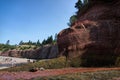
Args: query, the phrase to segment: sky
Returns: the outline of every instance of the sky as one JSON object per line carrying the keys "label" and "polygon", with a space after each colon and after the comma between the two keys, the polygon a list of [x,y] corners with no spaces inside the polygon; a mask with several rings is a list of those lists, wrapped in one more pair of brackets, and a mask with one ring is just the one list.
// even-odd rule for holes
{"label": "sky", "polygon": [[74,7],[77,0],[0,0],[0,43],[6,43],[7,40],[10,40],[10,44],[19,44],[19,43],[21,40],[25,42],[29,41],[30,40],[34,42],[36,42],[38,39],[41,42],[49,36],[53,35],[53,38],[55,34],[60,32],[62,30],[68,27],[67,22],[68,24],[70,16],[74,15],[77,10]]}

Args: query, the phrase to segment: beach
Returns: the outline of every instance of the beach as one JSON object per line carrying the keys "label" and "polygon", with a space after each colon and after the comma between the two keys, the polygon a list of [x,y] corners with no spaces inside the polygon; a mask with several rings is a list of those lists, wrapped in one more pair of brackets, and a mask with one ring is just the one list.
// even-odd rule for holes
{"label": "beach", "polygon": [[0,56],[0,69],[9,68],[10,67],[17,66],[28,63],[28,62],[32,62],[36,60],[23,58],[10,57]]}

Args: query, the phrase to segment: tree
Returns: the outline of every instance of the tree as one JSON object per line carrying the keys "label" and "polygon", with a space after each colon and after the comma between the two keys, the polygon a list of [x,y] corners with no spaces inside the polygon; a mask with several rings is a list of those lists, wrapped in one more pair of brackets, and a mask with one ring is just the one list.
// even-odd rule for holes
{"label": "tree", "polygon": [[57,36],[58,34],[56,32],[55,36],[54,41],[57,41]]}
{"label": "tree", "polygon": [[84,0],[84,5],[88,3],[88,0]]}
{"label": "tree", "polygon": [[75,4],[75,8],[79,9],[78,10],[82,8],[83,6],[83,4],[81,0],[77,0],[79,1],[76,3]]}
{"label": "tree", "polygon": [[36,44],[38,45],[36,46],[40,46],[41,44],[39,40],[38,40]]}
{"label": "tree", "polygon": [[52,34],[51,36],[47,38],[47,44],[51,44],[53,41],[53,39]]}
{"label": "tree", "polygon": [[28,45],[32,45],[32,41],[29,40],[28,44],[27,42]]}
{"label": "tree", "polygon": [[20,41],[19,45],[23,45],[23,41]]}
{"label": "tree", "polygon": [[45,45],[46,44],[46,40],[45,39],[42,41],[42,45]]}
{"label": "tree", "polygon": [[[71,27],[77,20],[77,15],[72,15],[69,20],[69,23],[67,23],[69,27],[70,26]],[[78,12],[81,8],[82,10],[83,4],[81,0],[78,0],[75,4],[75,8],[77,8],[79,10],[75,13],[78,14]],[[86,1],[87,0],[85,0],[85,1]]]}
{"label": "tree", "polygon": [[78,16],[74,15],[70,17],[69,21],[68,26],[70,26],[77,21],[77,17]]}
{"label": "tree", "polygon": [[11,40],[7,40],[6,45],[9,45],[10,41]]}
{"label": "tree", "polygon": [[42,45],[50,44],[54,42],[52,35],[51,36],[46,39],[45,39],[42,41]]}

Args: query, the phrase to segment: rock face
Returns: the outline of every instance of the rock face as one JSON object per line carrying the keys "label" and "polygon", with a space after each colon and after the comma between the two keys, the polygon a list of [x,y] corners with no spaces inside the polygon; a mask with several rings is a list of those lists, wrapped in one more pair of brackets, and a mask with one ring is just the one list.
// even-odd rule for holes
{"label": "rock face", "polygon": [[81,62],[82,61],[80,65],[87,66],[97,66],[110,65],[115,63],[115,60],[117,56],[120,56],[120,1],[118,0],[112,0],[111,2],[107,2],[108,0],[104,0],[105,1],[104,3],[103,0],[89,0],[92,5],[83,13],[79,12],[77,16],[78,16],[78,21],[76,21],[74,25],[73,25],[69,28],[62,30],[58,35],[58,46],[60,55],[64,55],[68,57],[69,59],[72,58],[78,57],[81,58]]}
{"label": "rock face", "polygon": [[26,58],[35,59],[47,59],[56,58],[58,55],[58,49],[57,45],[51,45],[53,46],[47,45],[49,46],[45,46],[41,48],[34,50],[17,50],[19,51],[15,50],[11,50],[6,52],[4,52],[0,54],[1,56],[5,56],[18,57]]}

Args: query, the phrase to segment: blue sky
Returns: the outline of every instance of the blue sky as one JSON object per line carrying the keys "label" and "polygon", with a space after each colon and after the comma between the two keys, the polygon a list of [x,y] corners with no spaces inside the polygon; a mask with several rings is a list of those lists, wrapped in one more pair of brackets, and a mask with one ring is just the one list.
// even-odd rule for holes
{"label": "blue sky", "polygon": [[41,41],[51,35],[55,36],[55,33],[58,33],[63,29],[68,27],[67,24],[69,21],[69,17],[74,14],[75,14],[76,10],[74,7],[74,6],[77,1],[78,0],[0,0],[0,43],[6,43],[7,40],[10,40],[10,43],[13,44],[17,44],[22,40],[25,42],[30,40],[34,42],[35,42],[39,39]]}

